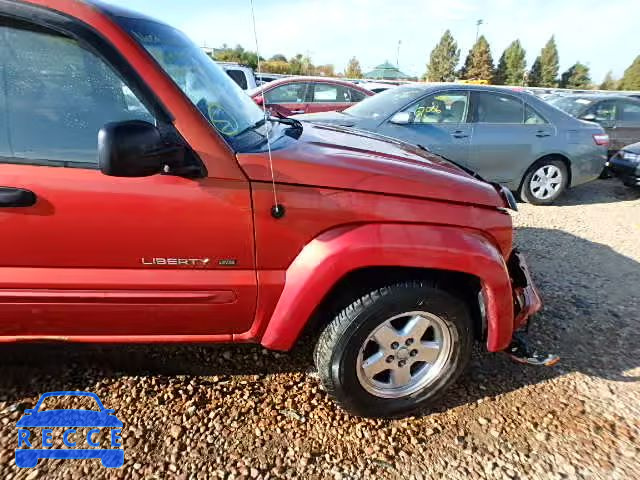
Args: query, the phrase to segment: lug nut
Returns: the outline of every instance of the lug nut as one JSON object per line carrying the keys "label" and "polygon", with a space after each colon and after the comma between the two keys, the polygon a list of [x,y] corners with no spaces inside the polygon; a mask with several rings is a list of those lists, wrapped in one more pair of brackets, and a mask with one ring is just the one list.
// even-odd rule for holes
{"label": "lug nut", "polygon": [[414,349],[410,351],[410,356],[414,357],[418,354],[418,350]]}
{"label": "lug nut", "polygon": [[393,362],[395,358],[393,355],[391,355],[386,358],[386,362],[389,363]]}
{"label": "lug nut", "polygon": [[394,342],[391,344],[391,348],[393,349],[397,349],[399,347],[399,343],[398,342]]}
{"label": "lug nut", "polygon": [[414,339],[412,338],[408,338],[410,339],[407,339],[405,343],[407,347],[408,346],[409,346],[413,344],[414,343]]}
{"label": "lug nut", "polygon": [[406,365],[406,361],[404,360],[402,360],[398,362],[398,364],[401,368],[402,367]]}

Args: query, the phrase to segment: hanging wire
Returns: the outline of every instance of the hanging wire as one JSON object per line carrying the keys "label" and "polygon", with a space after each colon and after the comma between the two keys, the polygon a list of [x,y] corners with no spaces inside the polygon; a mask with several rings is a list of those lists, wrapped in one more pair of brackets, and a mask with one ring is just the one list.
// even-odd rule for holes
{"label": "hanging wire", "polygon": [[[274,206],[272,212],[276,213],[273,215],[281,213],[281,207],[278,202],[275,179],[272,157],[272,153],[270,139],[270,135],[266,105],[264,94],[264,88],[261,92],[262,102],[262,106],[265,123],[268,153],[268,158],[271,176],[274,201]],[[256,24],[254,1],[250,0],[253,28],[256,48],[257,62],[257,69],[259,75],[261,73],[260,52]]]}

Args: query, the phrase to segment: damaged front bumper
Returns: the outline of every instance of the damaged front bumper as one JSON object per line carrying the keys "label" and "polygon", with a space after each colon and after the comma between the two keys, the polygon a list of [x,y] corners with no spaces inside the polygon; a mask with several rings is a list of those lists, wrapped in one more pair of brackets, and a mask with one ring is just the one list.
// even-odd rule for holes
{"label": "damaged front bumper", "polygon": [[527,324],[530,317],[539,311],[542,307],[542,299],[535,285],[526,261],[523,254],[516,249],[514,249],[507,263],[509,274],[511,278],[514,307],[514,322],[513,327],[514,331],[521,328]]}

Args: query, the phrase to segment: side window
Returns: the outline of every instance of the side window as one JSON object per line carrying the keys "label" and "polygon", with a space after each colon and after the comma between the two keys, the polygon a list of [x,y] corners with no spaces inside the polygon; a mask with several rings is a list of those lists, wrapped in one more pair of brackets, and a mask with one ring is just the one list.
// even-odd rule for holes
{"label": "side window", "polygon": [[630,102],[622,101],[618,101],[618,118],[621,122],[625,122],[636,123],[640,124],[640,104]]}
{"label": "side window", "polygon": [[244,71],[235,69],[229,69],[225,71],[231,79],[232,78],[243,90],[246,90],[248,86],[247,81],[246,75],[245,75]]}
{"label": "side window", "polygon": [[350,93],[350,101],[355,103],[364,100],[366,97],[366,95],[360,91],[355,89],[348,89]]}
{"label": "side window", "polygon": [[97,133],[105,123],[137,119],[154,122],[153,116],[119,77],[104,61],[72,39],[50,33],[2,26],[0,30],[0,62],[2,66],[3,82],[6,87],[5,98],[7,132],[10,148],[9,156],[12,163],[71,166],[89,168],[97,168]]}
{"label": "side window", "polygon": [[525,103],[525,124],[534,125],[547,124],[545,123],[549,123],[529,105]]}
{"label": "side window", "polygon": [[351,101],[348,90],[339,85],[324,83],[315,83],[313,86],[313,103],[347,103]]}
{"label": "side window", "polygon": [[616,117],[616,113],[615,102],[611,101],[603,101],[597,103],[591,107],[589,109],[586,113],[587,114],[591,113],[595,115],[595,120],[599,122],[602,121],[614,121]]}
{"label": "side window", "polygon": [[306,103],[306,94],[307,84],[303,83],[292,83],[290,84],[286,84],[275,88],[265,93],[265,98],[268,104]]}
{"label": "side window", "polygon": [[445,93],[437,93],[426,97],[407,108],[405,111],[411,113],[413,118],[413,123],[464,123],[466,118],[468,107],[468,94],[465,92],[447,92]]}
{"label": "side window", "polygon": [[523,101],[515,97],[510,96],[497,93],[483,92],[473,92],[472,122],[477,123],[508,124],[522,124],[524,121],[524,106]]}

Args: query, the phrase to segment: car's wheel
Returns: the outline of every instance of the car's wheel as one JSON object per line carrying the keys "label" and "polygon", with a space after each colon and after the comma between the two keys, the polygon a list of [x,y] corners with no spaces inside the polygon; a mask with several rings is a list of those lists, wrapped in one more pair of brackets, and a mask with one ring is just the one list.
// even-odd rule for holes
{"label": "car's wheel", "polygon": [[466,304],[456,297],[425,282],[414,281],[376,289],[356,300],[333,319],[320,335],[315,353],[315,361],[319,376],[325,388],[345,410],[357,415],[368,417],[396,417],[414,414],[425,408],[458,378],[469,361],[473,340],[471,319]]}
{"label": "car's wheel", "polygon": [[535,205],[548,205],[552,203],[566,190],[569,178],[566,165],[562,160],[544,159],[535,163],[526,173],[519,192],[522,200]]}

